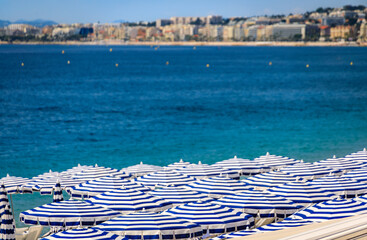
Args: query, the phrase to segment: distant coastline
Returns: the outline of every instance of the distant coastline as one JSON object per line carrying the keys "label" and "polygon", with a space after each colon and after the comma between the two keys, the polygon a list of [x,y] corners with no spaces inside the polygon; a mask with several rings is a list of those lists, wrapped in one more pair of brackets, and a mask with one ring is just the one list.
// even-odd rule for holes
{"label": "distant coastline", "polygon": [[134,46],[283,46],[306,47],[310,46],[321,47],[343,47],[347,46],[354,47],[367,47],[367,42],[296,42],[286,41],[282,42],[266,41],[259,41],[237,42],[195,42],[191,41],[173,42],[126,42],[110,40],[106,41],[102,41],[85,42],[75,41],[62,41],[42,42],[38,41],[32,42],[0,42],[0,45],[81,45],[92,46],[97,45]]}

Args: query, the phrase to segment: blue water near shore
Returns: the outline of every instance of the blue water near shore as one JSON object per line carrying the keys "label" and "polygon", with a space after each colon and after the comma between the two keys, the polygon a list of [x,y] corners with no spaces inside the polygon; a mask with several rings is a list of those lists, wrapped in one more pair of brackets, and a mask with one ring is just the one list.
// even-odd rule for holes
{"label": "blue water near shore", "polygon": [[[95,164],[118,168],[143,162],[151,164],[166,165],[181,158],[193,162],[213,163],[236,155],[245,158],[253,158],[268,152],[313,162],[333,155],[342,156],[367,146],[367,48],[337,47],[199,47],[161,47],[156,50],[148,46],[113,46],[110,53],[110,46],[0,46],[0,176],[11,175],[31,177],[50,170],[59,171],[79,164]],[[41,198],[25,195],[15,197],[17,212],[50,201],[50,196]]]}

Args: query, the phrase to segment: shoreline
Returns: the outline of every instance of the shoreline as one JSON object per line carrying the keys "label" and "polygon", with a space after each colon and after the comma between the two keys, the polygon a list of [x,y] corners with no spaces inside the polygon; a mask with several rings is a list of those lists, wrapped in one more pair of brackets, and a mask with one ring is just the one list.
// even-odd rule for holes
{"label": "shoreline", "polygon": [[215,46],[219,47],[221,46],[225,47],[238,46],[264,46],[297,47],[367,47],[367,42],[265,42],[267,41],[261,42],[126,42],[114,40],[109,40],[107,41],[81,42],[79,41],[52,42],[11,42],[13,43],[5,42],[0,42],[0,45],[64,45],[77,46],[81,45],[86,46],[100,46],[104,45],[117,46],[192,46],[190,47],[199,46]]}

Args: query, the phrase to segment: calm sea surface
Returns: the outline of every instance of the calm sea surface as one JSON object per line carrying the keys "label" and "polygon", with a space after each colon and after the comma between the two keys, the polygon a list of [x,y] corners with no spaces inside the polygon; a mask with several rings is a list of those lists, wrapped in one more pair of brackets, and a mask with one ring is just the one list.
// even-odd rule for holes
{"label": "calm sea surface", "polygon": [[[98,164],[104,166],[120,168],[141,162],[160,165],[165,165],[182,158],[187,161],[209,163],[233,157],[253,158],[268,152],[313,162],[335,155],[343,156],[367,146],[367,48],[326,47],[205,47],[161,47],[156,50],[150,47],[113,46],[110,53],[110,46],[0,46],[0,178],[8,174],[26,177],[31,177],[50,170],[60,171],[78,164]],[[40,197],[36,194],[14,196],[17,212],[51,201],[52,196]]]}

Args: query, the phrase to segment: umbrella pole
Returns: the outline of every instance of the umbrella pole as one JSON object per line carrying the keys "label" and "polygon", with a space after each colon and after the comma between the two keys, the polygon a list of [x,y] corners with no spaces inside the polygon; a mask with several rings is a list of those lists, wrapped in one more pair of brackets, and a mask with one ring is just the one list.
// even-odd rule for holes
{"label": "umbrella pole", "polygon": [[13,203],[12,194],[9,194],[10,196],[11,207],[11,211],[13,216],[13,221],[15,221],[14,212]]}

